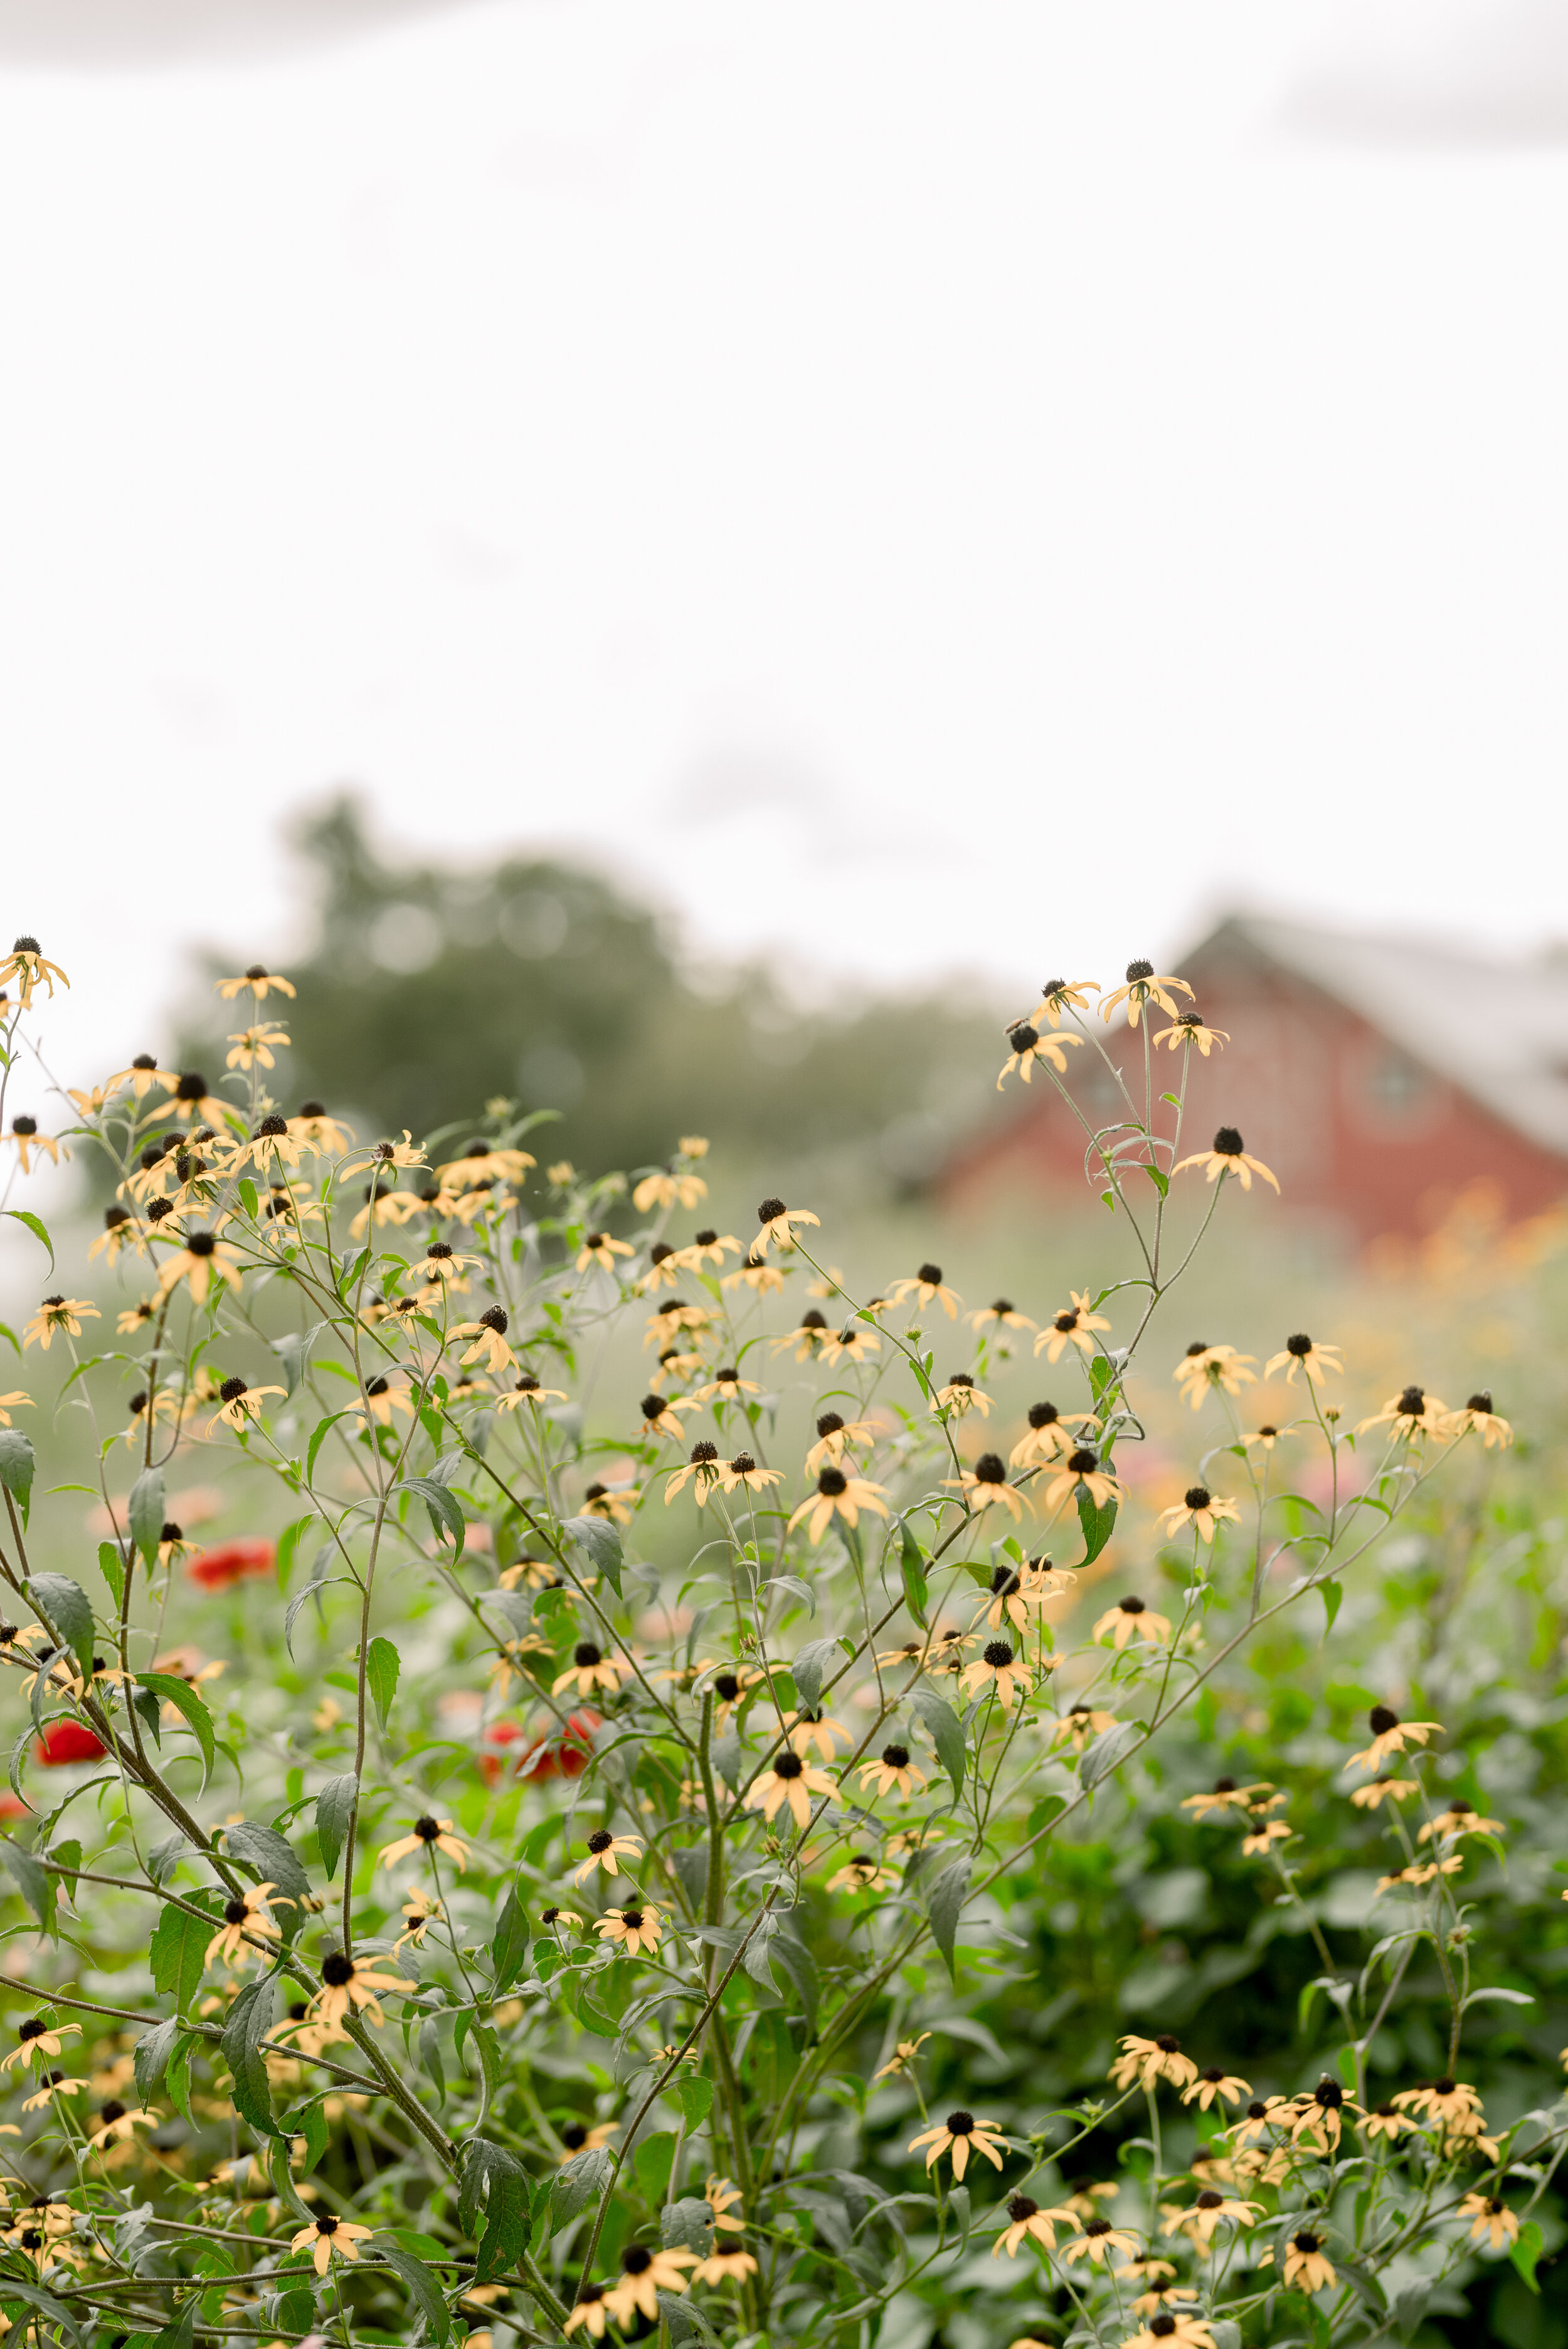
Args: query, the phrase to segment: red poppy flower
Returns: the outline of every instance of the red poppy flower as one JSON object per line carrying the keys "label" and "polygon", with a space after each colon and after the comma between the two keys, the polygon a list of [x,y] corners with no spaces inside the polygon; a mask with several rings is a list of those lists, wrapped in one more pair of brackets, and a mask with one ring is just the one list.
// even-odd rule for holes
{"label": "red poppy flower", "polygon": [[[603,1716],[589,1707],[572,1713],[563,1728],[535,1737],[517,1761],[513,1775],[541,1780],[562,1776],[574,1778],[581,1775],[592,1754],[593,1733],[601,1724]],[[507,1747],[528,1737],[530,1733],[514,1722],[498,1721],[489,1725],[482,1734],[486,1745]],[[500,1754],[490,1753],[480,1756],[480,1770],[489,1785],[496,1785],[501,1777],[505,1767]]]}
{"label": "red poppy flower", "polygon": [[268,1575],[273,1569],[275,1553],[273,1542],[254,1537],[238,1537],[220,1544],[191,1560],[186,1569],[191,1579],[205,1589],[226,1588],[245,1578]]}
{"label": "red poppy flower", "polygon": [[103,1754],[106,1749],[95,1733],[83,1724],[69,1719],[61,1719],[46,1725],[35,1748],[36,1759],[45,1766],[63,1766],[89,1762]]}

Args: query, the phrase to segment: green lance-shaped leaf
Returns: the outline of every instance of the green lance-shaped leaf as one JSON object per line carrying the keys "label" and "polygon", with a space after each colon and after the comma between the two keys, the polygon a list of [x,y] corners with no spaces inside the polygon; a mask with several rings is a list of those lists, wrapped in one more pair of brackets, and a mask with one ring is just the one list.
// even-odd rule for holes
{"label": "green lance-shaped leaf", "polygon": [[426,1506],[433,1530],[438,1538],[443,1531],[450,1535],[456,1553],[460,1555],[464,1546],[466,1526],[460,1504],[444,1482],[433,1476],[404,1479],[391,1489],[395,1492],[406,1492],[419,1498]]}
{"label": "green lance-shaped leaf", "polygon": [[20,1503],[24,1524],[27,1522],[35,1468],[35,1456],[32,1443],[24,1432],[15,1428],[0,1428],[0,1485]]}
{"label": "green lance-shaped leaf", "polygon": [[95,1645],[95,1629],[92,1607],[83,1588],[70,1577],[51,1573],[34,1575],[26,1585],[31,1598],[79,1661],[84,1675],[91,1677]]}
{"label": "green lance-shaped leaf", "polygon": [[386,1729],[392,1702],[397,1687],[400,1671],[400,1661],[397,1651],[391,1641],[378,1635],[370,1643],[366,1655],[366,1679],[382,1729]]}
{"label": "green lance-shaped leaf", "polygon": [[622,1597],[623,1547],[619,1531],[613,1522],[596,1516],[582,1515],[564,1520],[562,1532],[587,1553],[595,1570],[602,1574],[618,1598]]}
{"label": "green lance-shaped leaf", "polygon": [[954,1951],[958,1922],[970,1885],[971,1865],[967,1857],[948,1864],[932,1883],[927,1900],[928,1915],[934,1937],[952,1976],[954,1971]]}
{"label": "green lance-shaped leaf", "polygon": [[932,1737],[939,1759],[951,1779],[955,1798],[961,1795],[968,1760],[962,1722],[937,1691],[922,1684],[911,1692],[906,1702]]}
{"label": "green lance-shaped leaf", "polygon": [[278,2134],[273,2113],[270,2082],[260,2043],[271,2026],[273,2011],[273,1985],[270,1979],[246,1986],[233,2000],[219,2044],[232,2077],[232,2101],[242,2118],[268,2137]]}
{"label": "green lance-shaped leaf", "polygon": [[127,1510],[132,1540],[150,1568],[155,1562],[166,1516],[164,1482],[161,1469],[149,1465],[138,1476],[131,1490]]}
{"label": "green lance-shaped leaf", "polygon": [[315,1805],[315,1823],[325,1871],[329,1881],[335,1872],[357,1802],[358,1780],[352,1772],[334,1776],[319,1791]]}
{"label": "green lance-shaped leaf", "polygon": [[151,1692],[156,1700],[173,1704],[193,1730],[203,1758],[203,1786],[211,1772],[215,1754],[215,1732],[211,1713],[201,1693],[190,1683],[175,1676],[152,1672],[140,1673],[138,1686]]}

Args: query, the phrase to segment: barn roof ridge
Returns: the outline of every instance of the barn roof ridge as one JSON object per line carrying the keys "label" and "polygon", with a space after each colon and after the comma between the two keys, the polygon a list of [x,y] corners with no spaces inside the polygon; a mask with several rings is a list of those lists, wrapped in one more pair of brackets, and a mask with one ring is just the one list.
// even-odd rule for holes
{"label": "barn roof ridge", "polygon": [[1311,984],[1375,1027],[1411,1057],[1443,1075],[1499,1117],[1545,1148],[1568,1155],[1568,960],[1549,954],[1505,958],[1420,935],[1336,929],[1288,917],[1236,909],[1217,921],[1173,969],[1218,946],[1238,943]]}

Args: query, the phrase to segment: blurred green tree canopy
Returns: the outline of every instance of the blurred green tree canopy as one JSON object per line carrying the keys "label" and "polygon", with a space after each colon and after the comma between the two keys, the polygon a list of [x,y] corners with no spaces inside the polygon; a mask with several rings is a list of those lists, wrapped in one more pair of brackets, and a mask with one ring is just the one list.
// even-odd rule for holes
{"label": "blurred green tree canopy", "polygon": [[836,1011],[808,1011],[790,1002],[768,971],[754,967],[694,978],[665,919],[587,868],[519,854],[482,868],[384,863],[368,836],[361,803],[346,793],[307,822],[295,842],[314,877],[317,928],[307,952],[287,965],[300,992],[288,1015],[294,1044],[286,1081],[288,1104],[312,1096],[377,1130],[427,1132],[472,1113],[474,1102],[500,1094],[562,1115],[542,1137],[542,1153],[593,1165],[642,1165],[665,1156],[680,1133],[703,1133],[742,1161],[763,1153],[781,1162],[845,1151],[872,1155],[894,1185],[916,1185],[989,1095],[1000,1045],[998,1009],[979,992],[851,1000]]}

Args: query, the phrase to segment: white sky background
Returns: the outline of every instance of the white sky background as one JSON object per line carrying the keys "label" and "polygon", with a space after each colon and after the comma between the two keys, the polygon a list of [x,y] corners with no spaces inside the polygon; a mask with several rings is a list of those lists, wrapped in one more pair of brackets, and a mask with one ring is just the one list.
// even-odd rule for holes
{"label": "white sky background", "polygon": [[1130,953],[1171,951],[1229,901],[1526,946],[1568,930],[1563,876],[1568,398],[1568,12],[1535,5],[1170,0],[519,0],[398,8],[362,38],[246,46],[247,25],[327,31],[377,0],[248,12],[244,0],[0,0],[0,926],[36,931],[77,981],[59,1053],[72,1082],[164,1040],[194,941],[281,959],[300,918],[279,823],[342,779],[363,784],[390,842],[461,856],[515,843],[584,851],[687,913],[696,945],[894,981],[960,964],[1024,996],[1048,970],[1107,978]]}

